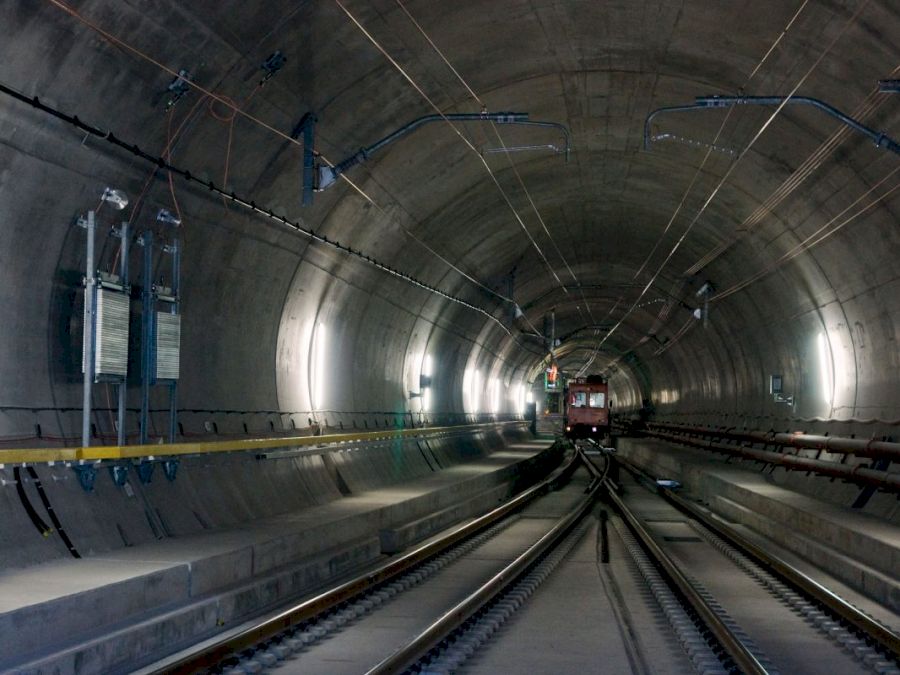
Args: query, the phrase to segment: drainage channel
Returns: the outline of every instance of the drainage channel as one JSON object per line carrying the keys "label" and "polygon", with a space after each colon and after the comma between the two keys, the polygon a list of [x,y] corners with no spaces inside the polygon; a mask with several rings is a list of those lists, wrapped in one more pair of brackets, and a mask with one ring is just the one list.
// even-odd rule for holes
{"label": "drainage channel", "polygon": [[690,502],[664,488],[657,491],[646,475],[626,462],[620,462],[631,473],[623,475],[622,486],[609,485],[609,498],[622,515],[622,521],[612,520],[688,656],[699,673],[746,672],[757,673],[820,672],[899,674],[896,634],[805,575],[745,539],[726,524],[713,519]]}
{"label": "drainage channel", "polygon": [[[379,636],[379,629],[369,630],[374,617],[384,617],[403,610],[404,604],[412,604],[412,615],[425,610],[421,597],[430,602],[447,595],[446,588],[460,583],[453,576],[472,567],[482,569],[478,582],[466,581],[465,592],[496,572],[496,564],[486,552],[499,546],[506,562],[539,539],[557,520],[546,516],[563,508],[568,512],[574,502],[584,502],[583,491],[591,477],[584,470],[575,473],[581,462],[577,454],[567,464],[544,481],[487,514],[337,587],[286,610],[244,631],[159,668],[156,672],[175,673],[210,672],[236,674],[298,669],[307,672],[362,672],[390,652],[390,625],[386,635]],[[371,660],[363,669],[340,656],[331,658],[329,650],[341,652],[340,641],[349,639],[357,649],[360,641],[352,637],[354,632],[371,637],[382,656]],[[417,620],[416,629],[426,624],[435,614]],[[453,603],[449,602],[438,609],[437,615]],[[411,618],[401,616],[401,623]]]}

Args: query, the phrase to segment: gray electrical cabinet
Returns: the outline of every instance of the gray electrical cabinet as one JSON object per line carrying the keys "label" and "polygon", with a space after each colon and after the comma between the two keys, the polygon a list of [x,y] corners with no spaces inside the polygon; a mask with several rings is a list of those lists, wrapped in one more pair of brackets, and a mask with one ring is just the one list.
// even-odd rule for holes
{"label": "gray electrical cabinet", "polygon": [[[96,315],[94,342],[94,380],[98,382],[112,378],[121,379],[126,376],[128,363],[129,321],[130,299],[125,291],[101,286],[96,289],[95,311]],[[83,344],[82,372],[86,371],[86,360],[91,348],[86,343],[89,333],[85,330],[85,340]],[[86,302],[85,309],[85,326],[91,321]]]}
{"label": "gray electrical cabinet", "polygon": [[180,314],[174,314],[166,312],[157,312],[156,319],[156,348],[155,381],[170,381],[179,379],[180,365],[180,330],[181,318]]}

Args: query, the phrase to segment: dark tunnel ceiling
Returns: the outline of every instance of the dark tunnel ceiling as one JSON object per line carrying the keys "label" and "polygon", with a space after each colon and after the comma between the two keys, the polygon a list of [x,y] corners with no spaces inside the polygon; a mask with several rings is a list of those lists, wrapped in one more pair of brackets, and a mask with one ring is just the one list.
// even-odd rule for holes
{"label": "dark tunnel ceiling", "polygon": [[[190,68],[195,82],[235,101],[249,116],[224,125],[205,115],[178,144],[174,162],[219,182],[228,155],[228,186],[414,276],[509,320],[509,306],[447,266],[446,260],[489,288],[507,295],[507,276],[515,269],[514,298],[527,317],[514,325],[527,332],[554,309],[558,335],[573,335],[559,353],[564,366],[576,370],[600,339],[604,340],[598,367],[631,351],[646,360],[686,331],[699,287],[708,280],[727,294],[711,306],[722,322],[715,339],[728,342],[746,324],[776,316],[781,320],[844,292],[853,274],[879,264],[881,253],[854,249],[853,237],[843,232],[795,260],[777,261],[824,224],[839,225],[856,211],[841,212],[863,194],[880,200],[857,221],[875,229],[896,224],[890,178],[899,160],[815,111],[759,109],[712,110],[657,118],[655,130],[733,150],[736,156],[672,141],[658,141],[649,152],[641,149],[644,116],[657,107],[691,102],[698,94],[744,93],[816,96],[896,136],[899,100],[875,91],[877,80],[898,75],[900,7],[892,1],[711,3],[707,2],[322,2],[72,3],[82,15],[169,69]],[[40,95],[150,149],[162,149],[168,130],[152,100],[173,78],[158,66],[99,35],[47,0],[4,8],[25,35],[41,33],[44,51],[5,49],[7,81],[27,93]],[[571,161],[544,151],[482,155],[477,151],[499,145],[492,126],[458,127],[475,152],[445,123],[423,128],[346,174],[367,197],[343,182],[316,197],[314,207],[299,209],[300,148],[258,122],[287,133],[308,110],[318,114],[317,151],[336,162],[415,117],[436,112],[475,112],[522,109],[535,118],[565,123],[574,137]],[[505,145],[558,143],[552,132],[498,127]],[[289,61],[262,89],[254,90],[261,60],[277,48]],[[200,100],[195,90],[174,107],[175,124]],[[822,152],[810,179],[791,187],[790,179]],[[533,367],[541,358],[528,349],[514,358]],[[494,348],[510,358],[516,350],[501,336]],[[88,71],[72,61],[80,53],[91,53]],[[831,271],[850,256],[853,268]],[[468,317],[461,322],[474,327],[484,318]],[[41,64],[29,77],[28,60]],[[227,118],[227,106],[211,110]]]}

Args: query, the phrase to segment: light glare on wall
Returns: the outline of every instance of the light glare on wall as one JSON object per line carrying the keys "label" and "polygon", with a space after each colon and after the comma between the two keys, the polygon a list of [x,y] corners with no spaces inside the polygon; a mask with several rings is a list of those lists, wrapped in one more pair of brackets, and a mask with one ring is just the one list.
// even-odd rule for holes
{"label": "light glare on wall", "polygon": [[429,411],[431,406],[431,380],[433,372],[433,364],[431,355],[427,353],[423,355],[420,373],[419,381],[421,397],[420,400],[421,410],[424,412]]}
{"label": "light glare on wall", "polygon": [[471,397],[472,405],[472,412],[479,412],[481,405],[481,387],[482,389],[480,372],[477,368],[472,375],[472,393]]}
{"label": "light glare on wall", "polygon": [[320,322],[315,327],[313,339],[313,355],[311,373],[311,379],[312,383],[311,390],[312,406],[314,410],[319,410],[324,407],[324,403],[326,371],[326,357],[327,353],[326,334],[326,329],[324,324]]}
{"label": "light glare on wall", "polygon": [[499,412],[500,404],[500,388],[499,381],[495,378],[491,380],[490,387],[490,410],[493,415]]}
{"label": "light glare on wall", "polygon": [[477,369],[465,369],[463,379],[463,398],[464,408],[467,413],[479,413],[481,405],[482,384],[480,371]]}
{"label": "light glare on wall", "polygon": [[830,357],[830,351],[826,334],[823,332],[818,334],[817,342],[820,377],[820,385],[822,393],[822,399],[825,404],[832,408],[833,404],[834,378],[832,361]]}

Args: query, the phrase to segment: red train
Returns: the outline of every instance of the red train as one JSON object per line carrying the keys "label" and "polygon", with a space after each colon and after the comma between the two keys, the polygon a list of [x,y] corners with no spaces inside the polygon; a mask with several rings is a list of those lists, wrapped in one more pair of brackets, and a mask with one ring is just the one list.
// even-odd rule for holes
{"label": "red train", "polygon": [[597,376],[569,380],[566,394],[565,435],[569,438],[591,438],[600,439],[609,435],[610,427],[610,417],[608,393],[608,384],[604,378]]}

